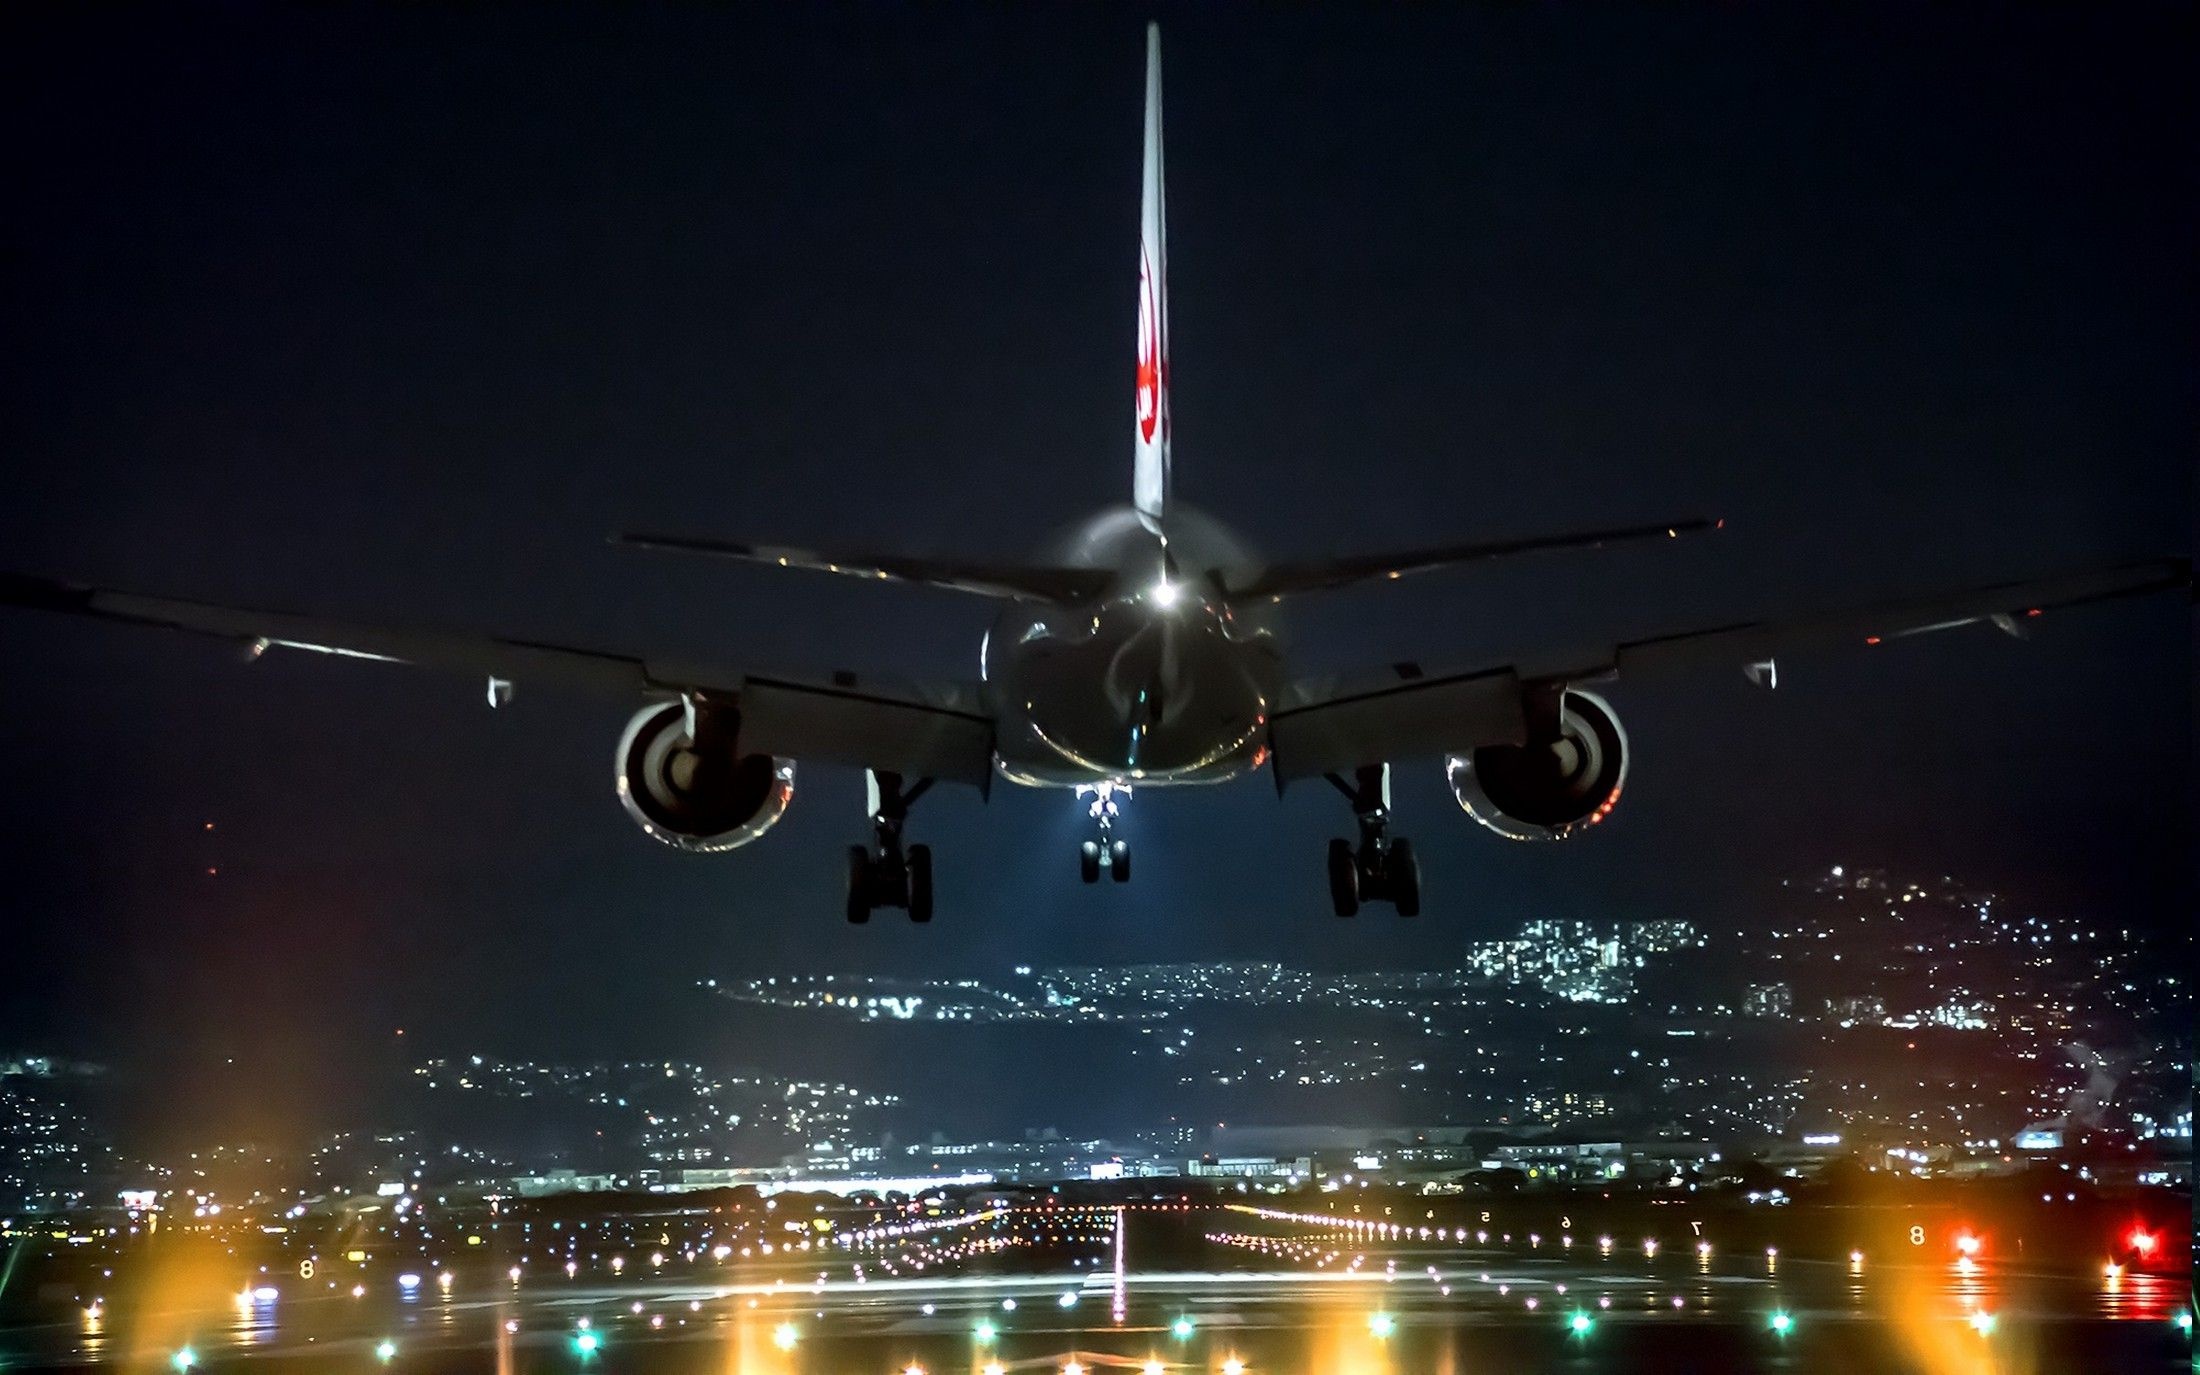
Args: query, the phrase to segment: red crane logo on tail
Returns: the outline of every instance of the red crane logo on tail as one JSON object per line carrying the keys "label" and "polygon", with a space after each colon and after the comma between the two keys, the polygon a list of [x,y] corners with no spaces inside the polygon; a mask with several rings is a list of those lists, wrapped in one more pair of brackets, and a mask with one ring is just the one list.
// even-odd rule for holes
{"label": "red crane logo on tail", "polygon": [[1164,384],[1165,359],[1162,354],[1159,317],[1150,260],[1142,244],[1141,253],[1139,317],[1139,354],[1136,377],[1137,395],[1137,421],[1143,442],[1153,442],[1159,421],[1161,388]]}

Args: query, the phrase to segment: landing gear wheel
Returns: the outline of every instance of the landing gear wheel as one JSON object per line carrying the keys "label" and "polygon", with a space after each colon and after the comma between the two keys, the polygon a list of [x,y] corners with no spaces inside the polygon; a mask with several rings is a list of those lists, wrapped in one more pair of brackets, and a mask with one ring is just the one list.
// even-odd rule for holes
{"label": "landing gear wheel", "polygon": [[1335,913],[1340,919],[1355,916],[1359,906],[1359,882],[1358,867],[1354,849],[1349,841],[1340,838],[1329,841],[1327,862],[1329,886]]}
{"label": "landing gear wheel", "polygon": [[1109,860],[1112,877],[1116,883],[1127,883],[1130,878],[1130,854],[1127,843],[1123,841],[1114,841],[1109,848]]}
{"label": "landing gear wheel", "polygon": [[1100,875],[1101,850],[1098,841],[1087,841],[1081,844],[1079,852],[1080,877],[1085,884],[1096,884]]}
{"label": "landing gear wheel", "polygon": [[1387,861],[1387,884],[1397,915],[1403,918],[1418,917],[1420,910],[1420,875],[1417,860],[1410,841],[1403,837],[1391,841]]}
{"label": "landing gear wheel", "polygon": [[872,909],[871,894],[872,861],[867,848],[860,845],[848,846],[846,920],[852,924],[866,924],[870,919]]}
{"label": "landing gear wheel", "polygon": [[932,859],[929,845],[916,844],[908,847],[906,856],[907,909],[909,918],[913,923],[930,923],[933,914],[932,885]]}

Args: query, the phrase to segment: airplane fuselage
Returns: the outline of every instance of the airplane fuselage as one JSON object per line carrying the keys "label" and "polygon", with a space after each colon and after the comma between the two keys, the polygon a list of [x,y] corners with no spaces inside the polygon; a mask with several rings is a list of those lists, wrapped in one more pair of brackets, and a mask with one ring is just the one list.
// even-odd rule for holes
{"label": "airplane fuselage", "polygon": [[1239,571],[1254,565],[1244,545],[1217,521],[1173,507],[1166,546],[1127,508],[1106,511],[1073,528],[1047,553],[1050,561],[1066,566],[1108,569],[1115,577],[1104,595],[1075,604],[1009,602],[991,627],[982,650],[982,674],[995,711],[999,773],[1010,781],[1039,787],[1112,781],[1143,784],[1220,782],[1259,768],[1266,762],[1266,724],[1282,680],[1282,650],[1265,614],[1227,605],[1214,584],[1179,569]]}

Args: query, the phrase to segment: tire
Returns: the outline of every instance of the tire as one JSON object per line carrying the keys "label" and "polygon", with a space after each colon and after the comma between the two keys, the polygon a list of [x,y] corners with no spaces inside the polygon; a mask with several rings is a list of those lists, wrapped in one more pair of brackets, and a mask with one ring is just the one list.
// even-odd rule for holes
{"label": "tire", "polygon": [[1335,914],[1342,919],[1356,915],[1359,907],[1359,885],[1356,859],[1351,842],[1340,838],[1330,841],[1328,851],[1328,873],[1329,887]]}
{"label": "tire", "polygon": [[1110,846],[1110,867],[1113,879],[1118,883],[1127,883],[1130,878],[1130,854],[1127,842],[1117,841]]}
{"label": "tire", "polygon": [[869,921],[872,909],[870,894],[871,860],[867,848],[860,845],[848,846],[846,918],[850,924],[863,924]]}
{"label": "tire", "polygon": [[908,847],[905,861],[909,919],[914,923],[930,923],[933,915],[932,858],[929,845],[917,844]]}
{"label": "tire", "polygon": [[1085,885],[1097,883],[1100,873],[1100,850],[1097,842],[1089,841],[1081,843],[1079,854],[1080,876]]}
{"label": "tire", "polygon": [[1420,912],[1420,873],[1417,858],[1408,839],[1398,838],[1391,843],[1388,859],[1388,886],[1397,915],[1406,918],[1417,917]]}

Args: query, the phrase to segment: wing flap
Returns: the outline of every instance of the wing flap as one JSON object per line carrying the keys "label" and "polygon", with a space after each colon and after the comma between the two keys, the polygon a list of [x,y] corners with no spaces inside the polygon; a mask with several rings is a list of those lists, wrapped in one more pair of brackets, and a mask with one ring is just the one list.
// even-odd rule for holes
{"label": "wing flap", "polygon": [[1397,758],[1524,739],[1525,728],[1521,679],[1510,667],[1426,678],[1412,665],[1398,665],[1399,681],[1347,690],[1313,689],[1309,705],[1280,707],[1269,724],[1272,759],[1279,788],[1287,782]]}

